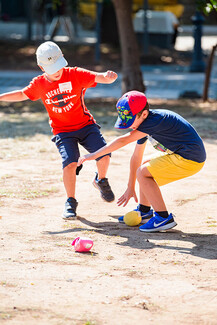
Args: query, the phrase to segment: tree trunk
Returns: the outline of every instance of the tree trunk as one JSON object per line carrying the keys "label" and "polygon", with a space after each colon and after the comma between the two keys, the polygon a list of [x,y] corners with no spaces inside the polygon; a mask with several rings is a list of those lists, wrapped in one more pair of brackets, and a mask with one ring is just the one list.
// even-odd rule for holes
{"label": "tree trunk", "polygon": [[213,47],[211,53],[209,57],[208,63],[206,71],[204,87],[203,94],[203,102],[206,102],[208,99],[208,93],[209,89],[210,77],[212,69],[213,60],[215,51],[217,48],[217,44],[214,46]]}
{"label": "tree trunk", "polygon": [[142,74],[140,68],[140,63],[139,50],[135,32],[134,32],[132,20],[132,0],[112,0],[114,5],[117,21],[121,48],[122,66],[122,93],[132,90],[137,90],[143,92],[145,91]]}

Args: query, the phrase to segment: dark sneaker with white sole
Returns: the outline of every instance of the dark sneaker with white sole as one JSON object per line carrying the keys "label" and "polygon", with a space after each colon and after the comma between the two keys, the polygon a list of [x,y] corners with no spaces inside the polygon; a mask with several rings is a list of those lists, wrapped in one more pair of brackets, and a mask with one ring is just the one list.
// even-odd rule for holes
{"label": "dark sneaker with white sole", "polygon": [[112,191],[107,178],[105,178],[98,180],[98,173],[96,173],[96,176],[94,180],[93,179],[93,184],[95,188],[97,188],[100,192],[102,199],[106,201],[106,202],[110,202],[114,201],[115,197],[113,192]]}
{"label": "dark sneaker with white sole", "polygon": [[76,210],[78,203],[75,198],[70,197],[66,200],[65,207],[62,218],[65,220],[75,220],[76,218]]}
{"label": "dark sneaker with white sole", "polygon": [[164,218],[158,215],[159,214],[155,212],[153,217],[146,223],[138,228],[140,229],[138,230],[145,232],[156,232],[170,229],[176,226],[178,224],[174,221],[174,217],[175,217],[171,212],[167,218]]}

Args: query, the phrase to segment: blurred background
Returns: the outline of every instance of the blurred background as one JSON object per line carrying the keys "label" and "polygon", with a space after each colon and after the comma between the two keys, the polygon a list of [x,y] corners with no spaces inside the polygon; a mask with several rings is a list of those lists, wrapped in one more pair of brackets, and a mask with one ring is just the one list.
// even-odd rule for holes
{"label": "blurred background", "polygon": [[[114,1],[108,0],[18,0],[0,0],[0,91],[16,89],[23,86],[33,76],[39,73],[35,60],[35,50],[40,43],[48,40],[52,40],[58,43],[62,49],[70,65],[75,65],[94,70],[101,71],[112,69],[118,72],[120,77],[114,86],[113,97],[119,97],[121,93],[134,88],[142,91],[146,91],[149,97],[172,98],[186,97],[190,98],[217,99],[217,70],[216,65],[217,21],[216,1],[212,1],[212,8],[209,1],[181,0],[118,0]],[[102,90],[99,86],[99,93],[95,93],[94,96],[109,96],[112,92],[102,94]],[[134,53],[131,58],[127,55],[132,48]],[[20,71],[29,71],[25,74],[14,75]],[[129,24],[129,16],[132,21]],[[126,79],[131,80],[127,84]]]}

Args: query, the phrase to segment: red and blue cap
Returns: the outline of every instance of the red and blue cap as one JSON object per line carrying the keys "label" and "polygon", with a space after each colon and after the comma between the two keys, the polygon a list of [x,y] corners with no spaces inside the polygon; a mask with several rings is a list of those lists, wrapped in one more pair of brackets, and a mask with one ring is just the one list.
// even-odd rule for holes
{"label": "red and blue cap", "polygon": [[115,128],[120,129],[126,129],[130,127],[133,123],[136,117],[136,114],[140,112],[146,105],[147,101],[147,99],[144,93],[137,91],[133,90],[126,93],[119,99],[116,105],[116,106],[118,113],[118,118],[115,124]]}

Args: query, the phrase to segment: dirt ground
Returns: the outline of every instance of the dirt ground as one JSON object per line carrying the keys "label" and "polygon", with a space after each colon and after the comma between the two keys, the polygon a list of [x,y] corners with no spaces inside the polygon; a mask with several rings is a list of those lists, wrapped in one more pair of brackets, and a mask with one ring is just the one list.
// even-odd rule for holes
{"label": "dirt ground", "polygon": [[[132,199],[126,208],[118,207],[116,202],[106,203],[101,199],[97,190],[91,185],[95,172],[95,162],[87,162],[77,178],[78,221],[63,221],[61,215],[66,197],[62,180],[61,160],[55,146],[50,140],[51,136],[46,115],[40,103],[10,104],[1,103],[0,108],[0,242],[0,324],[45,325],[49,324],[90,325],[194,324],[216,324],[217,314],[217,283],[216,279],[217,263],[217,243],[216,184],[217,174],[216,163],[217,133],[216,120],[217,116],[216,103],[202,104],[198,101],[183,100],[175,101],[150,100],[152,107],[174,108],[189,120],[197,129],[204,140],[208,157],[203,171],[192,177],[161,188],[169,210],[175,214],[178,225],[171,231],[149,234],[141,233],[137,227],[128,227],[117,222],[118,217],[137,206]],[[113,154],[108,174],[109,180],[117,198],[121,196],[126,188],[130,155],[134,145],[130,144]],[[87,105],[102,126],[102,132],[108,142],[120,132],[114,130],[112,126],[116,118],[113,100],[99,102],[88,101]],[[76,253],[70,243],[78,236],[90,237],[95,243],[90,253]],[[152,148],[148,146],[148,153],[152,153]]]}

